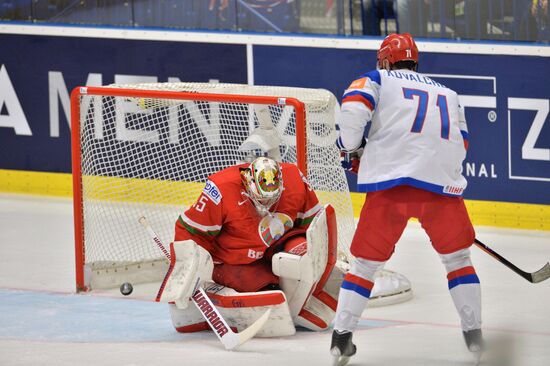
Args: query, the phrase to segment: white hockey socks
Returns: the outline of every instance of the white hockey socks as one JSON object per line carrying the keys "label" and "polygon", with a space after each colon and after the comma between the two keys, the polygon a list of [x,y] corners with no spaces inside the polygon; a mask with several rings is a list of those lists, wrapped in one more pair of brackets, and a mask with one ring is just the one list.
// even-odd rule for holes
{"label": "white hockey socks", "polygon": [[481,292],[479,279],[471,262],[469,249],[464,249],[448,254],[440,255],[441,259],[447,270],[448,285],[453,301],[461,319],[461,326],[463,331],[467,331],[481,328]]}
{"label": "white hockey socks", "polygon": [[340,289],[337,309],[334,326],[334,329],[340,331],[354,331],[369,298],[374,284],[374,280],[375,272],[383,268],[386,262],[369,261],[364,259],[356,258],[353,262],[350,270],[345,276]]}

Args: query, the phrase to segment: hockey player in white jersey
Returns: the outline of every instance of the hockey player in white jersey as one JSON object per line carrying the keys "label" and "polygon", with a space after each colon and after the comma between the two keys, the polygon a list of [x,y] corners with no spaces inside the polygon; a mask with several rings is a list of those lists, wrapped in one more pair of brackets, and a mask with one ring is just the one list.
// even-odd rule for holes
{"label": "hockey player in white jersey", "polygon": [[428,235],[434,248],[438,253],[447,271],[448,286],[461,320],[461,325],[468,349],[478,355],[482,349],[481,326],[481,297],[479,280],[470,259],[469,247],[474,243],[475,234],[462,198],[467,183],[461,172],[468,143],[468,133],[463,110],[460,106],[456,92],[417,72],[418,49],[410,34],[390,34],[382,43],[378,53],[378,68],[354,80],[343,95],[338,144],[344,153],[351,155],[357,150],[363,148],[365,127],[371,124],[367,142],[360,160],[358,175],[358,191],[368,192],[350,249],[355,259],[341,286],[331,345],[335,365],[344,365],[357,349],[352,342],[352,334],[369,298],[372,289],[374,273],[383,267],[393,254],[395,245],[402,234],[409,218],[416,217]]}

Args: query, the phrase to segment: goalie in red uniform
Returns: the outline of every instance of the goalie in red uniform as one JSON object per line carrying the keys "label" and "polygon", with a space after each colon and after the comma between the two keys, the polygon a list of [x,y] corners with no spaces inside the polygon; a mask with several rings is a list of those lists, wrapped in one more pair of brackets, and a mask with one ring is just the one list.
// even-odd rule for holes
{"label": "goalie in red uniform", "polygon": [[240,165],[227,168],[211,176],[197,202],[180,216],[176,224],[175,241],[191,239],[204,248],[212,255],[214,264],[213,277],[214,282],[230,287],[240,292],[250,292],[270,288],[277,288],[278,278],[272,271],[271,258],[276,251],[283,251],[299,255],[306,253],[307,247],[305,231],[316,213],[322,208],[314,192],[296,166],[292,164],[278,163],[268,158],[260,158],[248,165]]}
{"label": "goalie in red uniform", "polygon": [[[187,332],[206,329],[206,324],[194,307],[186,304],[197,280],[201,283],[222,314],[237,328],[246,328],[267,306],[272,309],[272,317],[258,336],[279,336],[293,334],[297,324],[313,330],[326,329],[334,317],[338,293],[343,273],[334,266],[336,259],[336,224],[334,212],[331,206],[324,207],[320,204],[315,193],[297,167],[293,164],[279,163],[269,157],[259,157],[251,163],[233,166],[211,175],[197,201],[177,219],[175,233],[175,239],[171,246],[173,269],[167,277],[159,293],[158,300],[173,302],[172,319],[178,331]],[[184,244],[200,256],[199,265],[193,272],[185,262],[190,255],[183,250]],[[320,223],[308,234],[307,230],[316,216],[322,217]],[[309,240],[308,235],[313,235],[314,239]]]}

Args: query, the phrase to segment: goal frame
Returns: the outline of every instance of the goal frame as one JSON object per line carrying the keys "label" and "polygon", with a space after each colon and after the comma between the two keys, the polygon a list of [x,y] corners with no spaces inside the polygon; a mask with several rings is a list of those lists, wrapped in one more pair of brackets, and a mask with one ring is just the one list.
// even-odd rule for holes
{"label": "goal frame", "polygon": [[266,105],[292,106],[294,108],[296,125],[296,164],[303,174],[307,177],[307,144],[305,103],[296,98],[288,97],[258,96],[239,94],[225,94],[167,91],[115,88],[105,87],[78,86],[71,91],[71,148],[73,192],[73,210],[74,218],[76,291],[79,292],[88,290],[85,284],[84,269],[85,260],[84,239],[81,150],[80,131],[81,127],[80,120],[80,97],[85,95],[168,99],[177,100],[188,100],[210,102],[244,103]]}

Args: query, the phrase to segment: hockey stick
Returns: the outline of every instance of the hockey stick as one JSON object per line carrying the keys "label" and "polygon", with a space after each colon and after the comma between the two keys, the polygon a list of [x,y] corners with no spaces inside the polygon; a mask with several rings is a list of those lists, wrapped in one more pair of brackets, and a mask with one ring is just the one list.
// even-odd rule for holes
{"label": "hockey stick", "polygon": [[537,271],[531,273],[523,271],[483,243],[477,239],[475,239],[475,244],[481,249],[499,261],[519,275],[526,279],[528,281],[532,283],[538,283],[550,278],[550,263],[546,263],[542,268]]}
{"label": "hockey stick", "polygon": [[[268,309],[263,315],[247,328],[242,331],[237,333],[232,331],[230,327],[202,288],[198,284],[193,293],[191,299],[220,340],[226,349],[230,350],[244,343],[253,337],[264,325],[267,321],[272,309]],[[151,238],[169,260],[171,259],[170,255],[161,241],[144,216],[139,219],[140,224],[146,229]]]}

